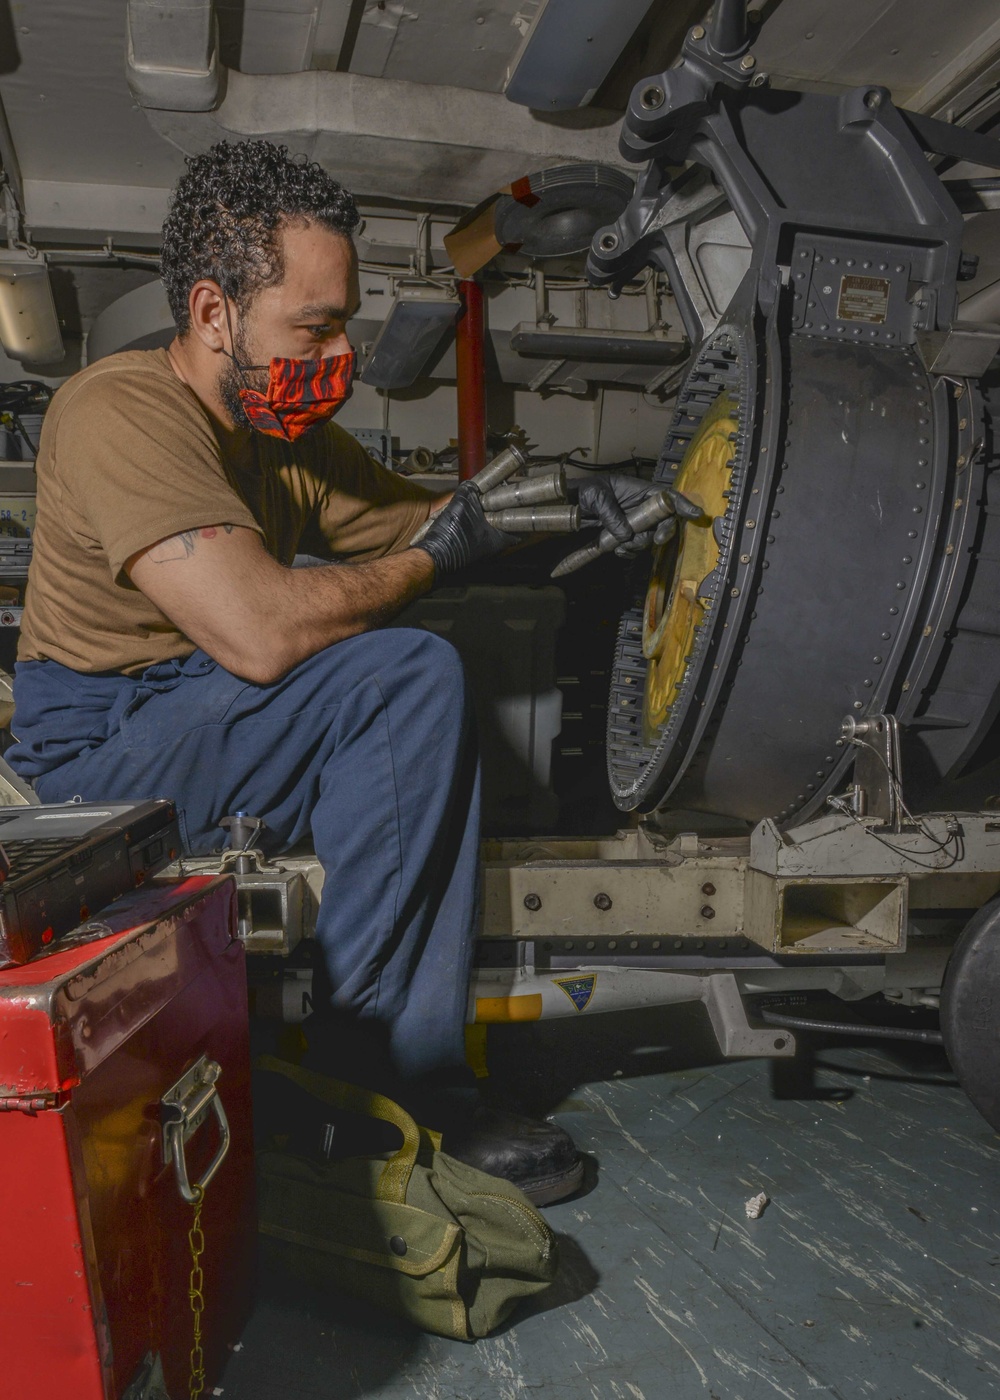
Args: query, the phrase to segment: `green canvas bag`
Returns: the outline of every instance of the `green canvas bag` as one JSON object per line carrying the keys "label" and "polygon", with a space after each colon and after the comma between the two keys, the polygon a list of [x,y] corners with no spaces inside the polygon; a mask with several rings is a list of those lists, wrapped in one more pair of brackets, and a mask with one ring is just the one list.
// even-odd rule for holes
{"label": "green canvas bag", "polygon": [[279,1265],[321,1286],[332,1287],[400,1315],[425,1330],[465,1341],[485,1336],[502,1323],[519,1301],[550,1286],[557,1271],[556,1239],[545,1221],[516,1186],[459,1162],[440,1151],[440,1138],[419,1126],[400,1106],[382,1096],[267,1056],[258,1061],[259,1067],[286,1077],[325,1103],[391,1123],[403,1132],[403,1146],[391,1157],[352,1157],[325,1165],[285,1151],[267,1150],[258,1153],[259,1225],[264,1266]]}

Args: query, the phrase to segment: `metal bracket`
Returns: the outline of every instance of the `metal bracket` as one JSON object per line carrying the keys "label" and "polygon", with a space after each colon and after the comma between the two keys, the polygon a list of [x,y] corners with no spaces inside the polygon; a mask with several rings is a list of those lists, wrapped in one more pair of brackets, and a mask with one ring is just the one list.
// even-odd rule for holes
{"label": "metal bracket", "polygon": [[232,862],[239,873],[246,873],[253,870],[255,865],[259,868],[264,859],[261,852],[251,848],[251,841],[265,829],[264,820],[241,811],[221,818],[219,825],[230,832],[231,848],[224,853],[221,870],[227,868],[227,864]]}
{"label": "metal bracket", "polygon": [[750,1025],[741,993],[733,973],[719,973],[706,977],[702,997],[721,1051],[725,1057],[768,1057],[773,1058],[794,1056],[796,1049],[795,1037],[788,1032],[774,1028],[757,1029]]}
{"label": "metal bracket", "polygon": [[245,850],[227,850],[219,857],[185,857],[162,872],[159,879],[171,880],[204,873],[231,874],[237,888],[238,910],[238,934],[248,953],[288,956],[302,939],[313,936],[322,874],[315,856],[284,858],[280,864],[272,864],[256,847]]}
{"label": "metal bracket", "polygon": [[[179,1194],[190,1205],[199,1201],[227,1155],[231,1139],[228,1121],[217,1087],[222,1066],[203,1055],[161,1098],[162,1145],[164,1165],[175,1165]],[[206,1121],[210,1110],[217,1121],[220,1139],[216,1152],[200,1180],[192,1187],[188,1173],[184,1146]]]}
{"label": "metal bracket", "polygon": [[302,873],[271,867],[264,863],[258,872],[235,874],[238,905],[238,934],[248,952],[288,955],[297,945],[305,934],[307,921],[314,924],[315,912],[308,885]]}
{"label": "metal bracket", "polygon": [[855,747],[854,786],[851,792],[851,802],[855,815],[872,817],[887,825],[893,833],[901,832],[902,765],[898,723],[894,715],[875,714],[862,721],[847,716],[842,723],[842,737]]}
{"label": "metal bracket", "polygon": [[956,322],[946,331],[919,331],[916,338],[917,349],[926,370],[934,375],[979,378],[985,374],[1000,348],[1000,325],[989,323],[966,323]]}
{"label": "metal bracket", "polygon": [[265,870],[267,863],[265,856],[259,848],[250,847],[236,850],[232,849],[222,852],[218,869],[220,874],[235,874],[261,872]]}

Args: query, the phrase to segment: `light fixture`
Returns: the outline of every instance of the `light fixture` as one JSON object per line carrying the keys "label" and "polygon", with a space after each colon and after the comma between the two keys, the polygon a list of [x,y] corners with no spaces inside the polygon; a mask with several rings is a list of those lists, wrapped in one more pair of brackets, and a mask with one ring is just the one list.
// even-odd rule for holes
{"label": "light fixture", "polygon": [[40,256],[32,258],[26,251],[6,248],[0,250],[0,342],[8,356],[16,360],[34,364],[57,363],[65,357],[65,349],[55,307],[47,265]]}
{"label": "light fixture", "polygon": [[398,286],[391,306],[360,375],[361,382],[382,389],[400,389],[412,385],[437,347],[446,329],[454,324],[462,305],[458,295],[437,287],[417,283]]}
{"label": "light fixture", "polygon": [[509,69],[504,95],[511,101],[539,111],[574,109],[590,103],[650,7],[650,0],[552,0],[544,0]]}

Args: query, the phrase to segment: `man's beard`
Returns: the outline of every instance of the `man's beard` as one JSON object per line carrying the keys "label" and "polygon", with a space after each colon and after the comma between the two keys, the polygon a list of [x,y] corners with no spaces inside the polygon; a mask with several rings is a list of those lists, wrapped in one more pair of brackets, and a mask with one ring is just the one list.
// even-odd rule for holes
{"label": "man's beard", "polygon": [[[218,394],[235,427],[252,428],[239,396],[240,389],[248,388],[266,395],[269,378],[269,369],[252,369],[240,371],[232,358],[226,357],[218,381]],[[233,332],[233,354],[242,365],[249,365],[255,363],[246,345],[241,326]]]}

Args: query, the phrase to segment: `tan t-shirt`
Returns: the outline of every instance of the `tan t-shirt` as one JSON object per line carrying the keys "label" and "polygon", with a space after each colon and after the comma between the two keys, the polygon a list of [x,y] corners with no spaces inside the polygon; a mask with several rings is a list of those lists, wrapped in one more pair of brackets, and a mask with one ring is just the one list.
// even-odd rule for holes
{"label": "tan t-shirt", "polygon": [[165,350],[127,352],[106,358],[74,377],[56,393],[44,422],[37,462],[38,511],[18,660],[52,659],[81,672],[138,672],[157,662],[190,654],[195,646],[128,578],[122,566],[134,554],[175,533],[227,523],[257,529],[271,555],[288,566],[297,552],[348,563],[369,560],[404,548],[429,511],[430,492],[379,466],[347,431],[331,423],[289,443],[248,430],[225,435],[173,371]]}

